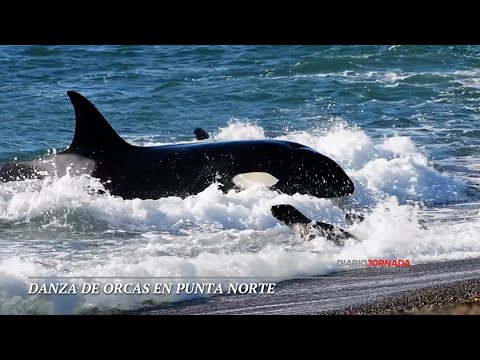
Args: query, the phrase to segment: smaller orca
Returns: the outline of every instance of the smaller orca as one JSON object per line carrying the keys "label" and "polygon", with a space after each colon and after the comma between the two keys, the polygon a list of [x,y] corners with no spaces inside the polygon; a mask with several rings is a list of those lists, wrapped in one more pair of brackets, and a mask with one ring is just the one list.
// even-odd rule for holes
{"label": "smaller orca", "polygon": [[209,138],[209,134],[204,130],[201,128],[197,128],[194,130],[194,134],[196,135],[197,140],[204,140]]}
{"label": "smaller orca", "polygon": [[297,233],[309,241],[319,234],[327,238],[327,240],[333,241],[337,246],[343,246],[345,240],[351,239],[358,240],[355,236],[342,229],[326,223],[311,220],[294,207],[291,205],[284,204],[272,206],[271,209],[272,215],[277,219],[289,226]]}

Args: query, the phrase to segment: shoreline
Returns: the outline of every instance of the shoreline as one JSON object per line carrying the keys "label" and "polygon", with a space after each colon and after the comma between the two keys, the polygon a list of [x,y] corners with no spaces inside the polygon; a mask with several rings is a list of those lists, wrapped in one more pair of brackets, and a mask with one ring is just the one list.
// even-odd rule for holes
{"label": "shoreline", "polygon": [[393,294],[376,301],[356,305],[345,309],[324,312],[321,314],[330,315],[480,315],[480,279],[476,278],[448,283],[429,286],[407,291],[404,291]]}
{"label": "shoreline", "polygon": [[407,267],[354,269],[319,277],[292,279],[277,283],[274,294],[221,295],[194,299],[175,303],[165,303],[122,312],[126,314],[161,315],[176,315],[201,314],[208,315],[275,314],[290,315],[365,314],[391,314],[404,313],[411,314],[415,311],[422,311],[434,308],[473,302],[480,297],[480,257],[471,259],[455,260],[418,264]]}

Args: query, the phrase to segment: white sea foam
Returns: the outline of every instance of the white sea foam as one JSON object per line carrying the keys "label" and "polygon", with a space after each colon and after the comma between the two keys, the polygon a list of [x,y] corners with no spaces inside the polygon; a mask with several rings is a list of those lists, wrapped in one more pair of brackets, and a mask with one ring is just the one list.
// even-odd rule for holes
{"label": "white sea foam", "polygon": [[458,81],[463,87],[470,88],[474,88],[479,89],[480,87],[480,78],[478,77],[474,77],[476,78],[468,78],[464,80],[460,80]]}
{"label": "white sea foam", "polygon": [[396,71],[353,71],[349,70],[336,72],[317,73],[307,74],[300,74],[280,76],[267,76],[266,79],[272,80],[292,78],[305,78],[309,79],[322,78],[336,78],[344,82],[350,83],[369,82],[375,82],[381,84],[386,87],[393,87],[397,86],[404,81],[416,76],[425,77],[453,78],[451,80],[460,83],[463,87],[472,88],[479,88],[479,83],[480,69],[473,68],[469,70],[453,71],[424,71],[420,72],[395,70]]}
{"label": "white sea foam", "polygon": [[[90,189],[102,188],[96,179],[65,176],[54,181],[29,181],[0,184],[0,313],[76,313],[92,307],[129,309],[141,306],[148,300],[155,303],[182,300],[191,295],[26,295],[28,284],[35,281],[30,276],[52,277],[44,282],[59,282],[61,276],[80,277],[176,277],[172,281],[187,281],[192,277],[221,277],[233,280],[237,277],[256,277],[256,281],[273,276],[286,279],[298,276],[317,275],[344,270],[336,266],[336,260],[370,258],[409,259],[412,263],[480,256],[480,222],[476,216],[464,221],[431,223],[426,230],[419,225],[420,206],[410,204],[418,202],[446,204],[466,200],[466,183],[436,171],[410,138],[398,136],[374,140],[361,130],[340,124],[324,132],[292,132],[278,138],[299,142],[315,149],[337,161],[355,181],[355,207],[364,212],[366,219],[360,224],[349,226],[344,221],[345,211],[328,200],[298,194],[291,196],[276,193],[262,186],[251,187],[241,192],[231,191],[224,195],[215,183],[199,194],[183,199],[172,197],[155,200],[125,200],[107,195],[92,195]],[[307,243],[271,215],[270,206],[283,203],[291,204],[311,218],[339,225],[359,237],[360,242],[349,242],[341,249],[320,236]],[[265,138],[263,128],[234,120],[229,126],[216,131],[208,141]],[[118,279],[123,282],[159,282],[163,279]],[[21,228],[22,238],[15,238],[17,226]],[[75,278],[70,280],[80,284],[88,280]],[[98,278],[101,283],[109,280]]]}
{"label": "white sea foam", "polygon": [[228,126],[220,129],[218,133],[214,134],[214,139],[219,141],[230,140],[246,140],[261,139],[265,138],[264,130],[260,126],[247,122],[248,123],[243,122],[238,119],[231,119],[231,120]]}

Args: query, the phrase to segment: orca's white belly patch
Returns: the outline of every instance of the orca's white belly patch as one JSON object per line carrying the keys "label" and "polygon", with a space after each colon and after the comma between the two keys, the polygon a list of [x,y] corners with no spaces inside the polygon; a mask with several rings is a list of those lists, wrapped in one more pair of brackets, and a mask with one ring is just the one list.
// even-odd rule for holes
{"label": "orca's white belly patch", "polygon": [[255,185],[262,184],[268,187],[272,187],[280,180],[268,173],[264,172],[250,172],[248,173],[242,173],[235,176],[232,180],[235,185],[236,186],[241,189],[247,189]]}

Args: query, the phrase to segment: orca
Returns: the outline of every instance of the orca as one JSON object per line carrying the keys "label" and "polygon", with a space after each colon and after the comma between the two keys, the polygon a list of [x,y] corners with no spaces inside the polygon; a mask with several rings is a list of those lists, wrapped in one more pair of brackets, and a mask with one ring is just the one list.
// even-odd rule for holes
{"label": "orca", "polygon": [[358,240],[355,236],[344,230],[327,223],[311,220],[290,204],[283,204],[279,205],[271,206],[271,212],[274,217],[280,221],[291,227],[294,232],[300,235],[309,241],[313,239],[318,235],[324,236],[328,240],[332,241],[339,246],[343,246],[345,241],[349,239]]}
{"label": "orca", "polygon": [[331,159],[308,147],[294,142],[274,140],[250,140],[206,142],[145,147],[131,145],[119,136],[100,112],[87,98],[74,91],[67,91],[75,112],[75,130],[72,142],[64,151],[33,160],[5,162],[0,164],[0,181],[6,182],[28,179],[42,179],[48,176],[61,177],[68,173],[73,176],[88,175],[99,179],[110,194],[127,199],[157,199],[162,197],[175,196],[183,198],[199,193],[214,183],[220,183],[223,191],[242,188],[242,180],[249,179],[259,174],[270,176],[259,176],[271,182],[267,185],[277,191],[290,195],[297,193],[323,198],[336,198],[351,195],[354,191],[354,184],[341,167]]}

